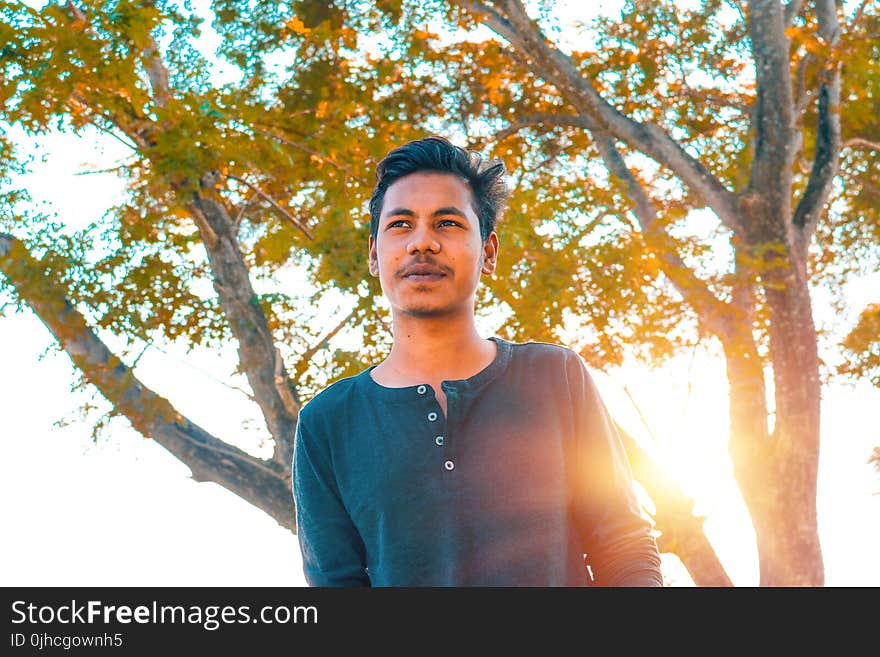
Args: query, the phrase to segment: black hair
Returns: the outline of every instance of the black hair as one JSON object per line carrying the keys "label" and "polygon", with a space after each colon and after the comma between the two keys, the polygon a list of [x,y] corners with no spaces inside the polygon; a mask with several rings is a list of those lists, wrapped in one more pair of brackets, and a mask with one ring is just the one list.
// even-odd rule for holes
{"label": "black hair", "polygon": [[416,172],[431,172],[448,173],[459,176],[469,184],[474,200],[474,210],[479,219],[481,236],[483,243],[495,228],[497,220],[503,211],[509,196],[509,190],[503,178],[507,170],[501,161],[484,161],[480,155],[454,145],[444,137],[430,136],[403,145],[389,152],[378,165],[376,171],[377,182],[373,190],[369,205],[371,234],[375,241],[378,231],[379,219],[386,191],[398,179]]}

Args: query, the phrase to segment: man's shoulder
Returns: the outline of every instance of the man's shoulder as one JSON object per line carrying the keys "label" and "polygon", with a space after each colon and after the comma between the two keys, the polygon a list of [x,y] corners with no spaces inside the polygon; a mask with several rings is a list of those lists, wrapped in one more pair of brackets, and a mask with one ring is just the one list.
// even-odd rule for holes
{"label": "man's shoulder", "polygon": [[572,348],[563,344],[534,340],[520,343],[512,343],[514,369],[513,376],[522,377],[532,382],[538,380],[549,385],[553,382],[559,382],[567,388],[574,386],[582,386],[591,379],[588,367],[579,353]]}
{"label": "man's shoulder", "polygon": [[301,407],[299,415],[300,420],[319,417],[326,418],[331,418],[358,396],[357,390],[362,377],[367,375],[367,369],[358,374],[346,377],[337,380],[320,391]]}
{"label": "man's shoulder", "polygon": [[565,363],[572,359],[580,360],[580,356],[574,350],[567,346],[561,344],[542,341],[531,340],[526,342],[515,342],[511,343],[513,347],[515,356],[522,360],[533,361],[548,361],[558,363]]}

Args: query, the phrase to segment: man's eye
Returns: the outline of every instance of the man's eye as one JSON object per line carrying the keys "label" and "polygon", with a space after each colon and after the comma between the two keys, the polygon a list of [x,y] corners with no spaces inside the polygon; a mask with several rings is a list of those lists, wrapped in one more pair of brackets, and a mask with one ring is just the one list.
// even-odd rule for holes
{"label": "man's eye", "polygon": [[395,227],[399,225],[405,224],[407,222],[404,220],[397,220],[390,223],[389,223],[388,227]]}
{"label": "man's eye", "polygon": [[450,219],[444,219],[440,221],[441,225],[446,224],[448,223],[456,226],[459,225],[457,221]]}

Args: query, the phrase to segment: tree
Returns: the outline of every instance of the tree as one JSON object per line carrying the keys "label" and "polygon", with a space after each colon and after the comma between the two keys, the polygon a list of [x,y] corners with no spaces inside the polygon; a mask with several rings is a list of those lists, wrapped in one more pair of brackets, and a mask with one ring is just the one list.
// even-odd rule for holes
{"label": "tree", "polygon": [[[315,5],[296,14],[288,7],[262,6],[246,15],[246,35],[236,3],[217,3],[223,54],[238,67],[237,81],[217,85],[208,78],[209,62],[196,48],[202,19],[176,2],[48,2],[40,10],[17,2],[1,2],[2,120],[36,134],[58,126],[76,131],[94,127],[126,143],[132,154],[117,170],[130,181],[130,197],[109,215],[73,234],[28,206],[22,190],[5,190],[0,267],[19,305],[28,305],[44,322],[84,376],[141,434],[153,438],[191,468],[195,481],[215,481],[269,514],[285,527],[295,528],[290,476],[293,438],[303,391],[357,368],[355,354],[340,353],[328,360],[321,348],[340,328],[357,320],[365,335],[361,358],[384,347],[375,337],[383,316],[368,312],[379,286],[356,273],[365,267],[366,228],[359,220],[371,164],[384,154],[391,120],[398,138],[416,134],[394,120],[404,115],[423,122],[430,90],[420,76],[403,76],[399,67],[349,56],[357,33],[340,22],[341,15]],[[159,340],[205,345],[234,339],[238,346],[239,364],[275,446],[270,458],[258,458],[208,433],[139,381],[130,365],[106,346],[95,329],[126,337],[132,350]],[[313,294],[256,293],[255,287],[292,262],[335,285],[319,284]],[[314,311],[330,291],[348,292],[335,329],[315,334]],[[250,53],[250,39],[278,42],[292,64],[276,72]],[[2,150],[4,175],[20,166],[6,137]],[[217,297],[197,291],[201,282],[210,282]]]}
{"label": "tree", "polygon": [[[815,511],[821,387],[820,366],[810,292],[811,280],[831,273],[831,258],[844,242],[866,248],[864,239],[835,236],[863,218],[852,198],[876,179],[877,134],[869,117],[876,117],[876,64],[858,70],[876,51],[876,7],[863,2],[847,17],[831,0],[810,3],[757,0],[747,3],[712,1],[684,11],[671,2],[627,2],[620,20],[600,19],[594,27],[598,43],[589,49],[566,48],[547,36],[555,25],[549,11],[534,18],[518,0],[485,1],[455,0],[465,25],[469,16],[494,31],[502,44],[483,47],[484,86],[491,82],[496,99],[486,120],[507,125],[495,136],[501,149],[512,143],[522,154],[533,143],[556,159],[563,155],[582,166],[578,184],[602,185],[594,166],[600,162],[612,189],[625,200],[637,225],[617,232],[618,239],[638,241],[641,255],[695,317],[699,334],[717,339],[726,357],[730,392],[730,451],[737,479],[757,533],[761,585],[822,585],[825,579]],[[593,245],[569,256],[592,275],[576,279],[582,311],[601,296],[588,287],[596,278],[588,257],[597,252]],[[716,222],[709,240],[681,232],[681,223],[703,209]],[[622,335],[605,324],[613,312],[586,320],[604,346]],[[663,344],[651,331],[663,326],[660,318],[648,315],[635,338],[643,344]],[[595,214],[625,214],[616,198],[598,208]],[[841,104],[843,63],[852,63],[845,93],[847,109]],[[600,201],[591,190],[575,199],[583,208]],[[858,152],[844,159],[848,169],[839,174],[843,144]],[[835,237],[832,246],[814,238],[821,224],[820,237]],[[620,272],[632,267],[632,250],[620,266]],[[719,241],[730,249],[719,265]],[[595,347],[582,353],[595,361]],[[640,286],[622,286],[629,295]]]}
{"label": "tree", "polygon": [[[590,333],[580,352],[595,367],[612,366],[633,353],[654,362],[713,335],[725,349],[731,386],[731,452],[758,534],[762,584],[818,584],[823,573],[815,523],[815,472],[818,441],[819,366],[807,283],[845,258],[836,229],[853,224],[847,212],[822,213],[831,198],[850,208],[852,187],[835,193],[842,128],[837,112],[841,62],[863,58],[876,10],[862,3],[842,34],[832,5],[819,3],[820,11],[762,3],[730,19],[738,5],[711,2],[689,13],[665,3],[635,3],[618,20],[602,20],[585,34],[597,35],[591,50],[567,52],[546,37],[554,18],[546,7],[534,21],[519,3],[296,2],[291,5],[218,0],[213,5],[221,55],[236,68],[236,81],[217,85],[207,77],[208,63],[195,47],[200,20],[175,2],[94,1],[48,4],[40,10],[2,1],[2,120],[39,133],[56,124],[76,130],[92,126],[127,142],[133,156],[119,167],[132,189],[126,202],[83,232],[68,234],[7,189],[0,267],[20,303],[35,310],[89,381],[144,435],[151,436],[191,468],[195,479],[220,483],[292,529],[290,452],[298,407],[318,388],[381,357],[389,347],[376,281],[365,277],[366,212],[373,164],[392,146],[431,130],[452,130],[506,160],[515,190],[505,222],[502,267],[479,301],[484,309],[510,311],[501,331],[511,338],[555,339],[560,325],[572,320]],[[259,458],[210,435],[137,380],[132,367],[102,343],[95,328],[128,338],[132,354],[155,339],[205,345],[231,340],[239,345],[240,365],[275,446],[271,458]],[[687,500],[631,439],[627,445],[636,475],[653,496],[665,549],[676,551],[699,584],[730,584]],[[280,294],[272,277],[292,265],[304,266],[316,288],[314,294]],[[323,350],[333,335],[357,322],[364,344],[355,353]],[[317,309],[340,296],[345,300],[331,329],[315,332]],[[701,208],[720,222],[710,239],[686,231]],[[867,181],[862,150],[841,174],[856,187]],[[764,369],[775,377],[776,423],[770,431]],[[480,21],[502,38],[486,40],[470,31]],[[21,165],[4,141],[1,163],[8,168]],[[715,263],[720,241],[731,249],[722,266]],[[831,243],[809,251],[816,230]],[[198,290],[207,281],[216,295]]]}

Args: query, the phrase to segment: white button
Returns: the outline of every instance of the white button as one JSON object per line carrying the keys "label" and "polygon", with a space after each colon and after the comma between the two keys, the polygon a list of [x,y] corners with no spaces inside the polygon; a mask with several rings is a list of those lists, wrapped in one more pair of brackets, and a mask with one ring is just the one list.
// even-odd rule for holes
{"label": "white button", "polygon": [[444,465],[447,470],[453,470],[455,466],[454,467],[454,462],[450,460],[447,460]]}
{"label": "white button", "polygon": [[436,412],[431,412],[427,415],[429,421],[435,421],[437,418],[438,417]]}
{"label": "white button", "polygon": [[426,391],[426,386],[424,385],[420,385],[419,387],[418,385],[417,392],[420,394],[424,394]]}
{"label": "white button", "polygon": [[444,442],[444,438],[441,434],[441,436],[437,436],[435,439],[435,443],[439,446],[442,446]]}

